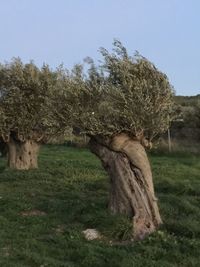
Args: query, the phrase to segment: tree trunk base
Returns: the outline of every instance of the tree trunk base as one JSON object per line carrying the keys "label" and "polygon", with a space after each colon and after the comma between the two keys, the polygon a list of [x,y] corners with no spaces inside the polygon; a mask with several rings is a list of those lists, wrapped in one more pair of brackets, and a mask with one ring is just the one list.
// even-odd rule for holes
{"label": "tree trunk base", "polygon": [[8,164],[9,168],[13,169],[22,170],[26,170],[38,168],[38,160],[39,144],[32,140],[28,140],[24,142],[17,141],[12,138],[11,137],[8,143]]}
{"label": "tree trunk base", "polygon": [[104,167],[109,174],[111,183],[110,192],[109,208],[112,214],[124,214],[129,216],[133,222],[133,236],[135,240],[140,240],[156,230],[162,222],[159,212],[156,198],[154,193],[152,177],[150,165],[143,146],[139,143],[129,138],[128,142],[121,144],[117,147],[122,140],[115,140],[115,144],[111,143],[110,147],[101,143],[94,139],[91,139],[90,146],[91,151],[97,155],[101,160]]}

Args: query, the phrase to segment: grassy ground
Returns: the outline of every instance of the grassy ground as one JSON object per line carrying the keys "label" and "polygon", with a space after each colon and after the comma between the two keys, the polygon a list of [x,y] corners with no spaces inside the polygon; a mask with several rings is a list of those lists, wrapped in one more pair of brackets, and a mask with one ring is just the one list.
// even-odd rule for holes
{"label": "grassy ground", "polygon": [[[126,240],[130,233],[130,225],[127,219],[122,217],[112,217],[107,211],[106,207],[108,196],[108,179],[97,158],[85,149],[70,148],[63,146],[46,146],[42,150],[39,160],[40,169],[32,171],[12,171],[5,168],[5,161],[0,158],[0,267],[27,267],[31,266],[82,267],[152,267],[156,266],[163,267],[175,266],[184,267],[200,266],[200,156],[178,154],[166,155],[151,155],[151,159],[155,181],[156,192],[159,198],[161,213],[165,224],[158,232],[143,241],[128,245],[110,244],[108,240]],[[96,228],[107,237],[104,241],[86,241],[81,232],[88,228]],[[34,210],[37,215],[29,216]]]}

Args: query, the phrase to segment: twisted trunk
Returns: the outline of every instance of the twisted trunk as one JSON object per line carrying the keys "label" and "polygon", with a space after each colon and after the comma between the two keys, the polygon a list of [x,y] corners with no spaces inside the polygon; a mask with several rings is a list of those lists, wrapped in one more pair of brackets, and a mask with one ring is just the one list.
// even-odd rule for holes
{"label": "twisted trunk", "polygon": [[18,141],[11,137],[8,143],[8,166],[13,169],[22,170],[26,170],[38,168],[38,160],[39,144],[32,140],[27,140],[23,142]]}
{"label": "twisted trunk", "polygon": [[104,143],[99,139],[92,138],[90,142],[90,150],[94,153],[101,159],[103,165],[110,177],[111,186],[110,191],[109,208],[112,213],[115,214],[119,213],[128,215],[133,221],[133,233],[134,239],[142,239],[147,235],[155,231],[162,222],[158,209],[157,200],[155,196],[150,165],[144,148],[139,141],[134,140],[124,134],[122,134],[117,136],[113,139]]}

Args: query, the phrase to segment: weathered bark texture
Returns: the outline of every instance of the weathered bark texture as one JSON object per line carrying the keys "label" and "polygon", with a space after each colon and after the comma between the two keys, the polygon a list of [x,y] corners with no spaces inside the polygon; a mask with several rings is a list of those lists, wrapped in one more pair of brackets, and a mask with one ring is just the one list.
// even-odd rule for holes
{"label": "weathered bark texture", "polygon": [[112,213],[115,214],[119,213],[128,215],[129,217],[133,219],[133,233],[134,239],[142,239],[147,235],[155,231],[162,222],[158,209],[157,200],[155,196],[150,165],[144,148],[140,143],[141,142],[132,139],[126,135],[122,134],[117,136],[110,142],[102,143],[102,140],[92,138],[90,142],[90,150],[100,158],[104,167],[109,174],[111,183],[110,194],[109,207]]}
{"label": "weathered bark texture", "polygon": [[13,169],[24,170],[33,169],[38,168],[38,160],[39,144],[32,140],[27,140],[23,142],[18,141],[12,138],[11,137],[8,143],[8,166]]}

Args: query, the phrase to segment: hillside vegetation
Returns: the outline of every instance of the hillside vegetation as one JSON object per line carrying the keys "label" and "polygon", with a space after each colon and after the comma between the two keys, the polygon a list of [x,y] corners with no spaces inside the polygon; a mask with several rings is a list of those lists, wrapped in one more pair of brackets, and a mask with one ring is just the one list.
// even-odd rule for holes
{"label": "hillside vegetation", "polygon": [[[175,151],[183,151],[200,152],[199,144],[200,142],[200,95],[194,96],[174,96],[176,114],[175,118],[172,122],[170,127],[170,131],[172,139],[172,149]],[[167,140],[167,134],[164,135],[166,142]]]}
{"label": "hillside vegetation", "polygon": [[198,103],[199,100],[200,102],[200,94],[199,94],[195,96],[181,96],[179,95],[175,96],[175,101],[176,103],[181,105],[184,106],[192,106]]}

